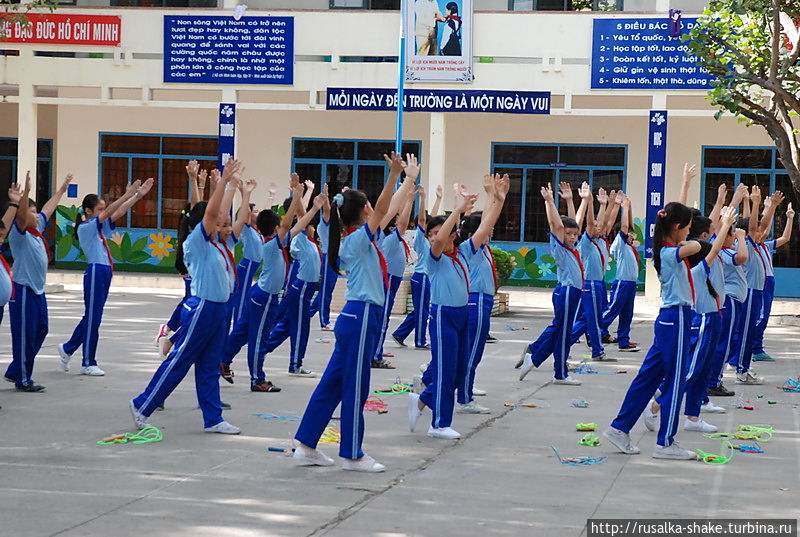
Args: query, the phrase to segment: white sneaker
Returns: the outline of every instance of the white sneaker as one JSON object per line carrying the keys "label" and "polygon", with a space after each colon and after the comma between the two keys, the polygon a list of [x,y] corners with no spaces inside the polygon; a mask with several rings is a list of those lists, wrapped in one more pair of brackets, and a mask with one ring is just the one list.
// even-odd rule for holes
{"label": "white sneaker", "polygon": [[697,455],[694,451],[690,451],[682,448],[678,442],[674,442],[672,445],[664,447],[662,446],[657,446],[652,455],[653,458],[660,459],[683,460],[697,460]]}
{"label": "white sneaker", "polygon": [[714,433],[718,431],[717,427],[702,420],[694,421],[686,419],[684,426],[684,430],[689,431],[695,431],[705,433]]}
{"label": "white sneaker", "polygon": [[70,368],[69,363],[72,355],[66,353],[64,349],[64,344],[59,344],[57,348],[60,358],[60,365],[63,371],[68,372]]}
{"label": "white sneaker", "polygon": [[701,406],[701,412],[712,413],[720,413],[718,414],[726,413],[726,409],[720,406],[714,405],[710,400],[709,402]]}
{"label": "white sneaker", "polygon": [[429,366],[429,363],[423,363],[419,365],[419,371],[423,374],[426,372]]}
{"label": "white sneaker", "polygon": [[318,376],[316,372],[311,371],[301,367],[300,369],[296,369],[289,371],[288,375],[292,376],[310,378],[315,378]]}
{"label": "white sneaker", "polygon": [[562,379],[553,379],[553,384],[557,385],[561,385],[578,386],[582,385],[582,381],[573,378],[569,376]]}
{"label": "white sneaker", "polygon": [[490,409],[474,403],[469,403],[467,404],[459,404],[457,411],[458,413],[467,414],[490,414]]}
{"label": "white sneaker", "polygon": [[421,417],[422,413],[419,408],[418,404],[420,397],[417,393],[409,393],[408,404],[408,420],[409,428],[410,432],[414,432],[419,418]]}
{"label": "white sneaker", "polygon": [[609,427],[602,435],[607,439],[623,453],[628,454],[636,454],[640,453],[640,449],[636,446],[632,445],[629,435],[613,427]]}
{"label": "white sneaker", "polygon": [[484,390],[476,388],[473,388],[472,393],[473,391],[473,396],[486,396],[487,394],[488,393]]}
{"label": "white sneaker", "polygon": [[422,381],[421,376],[415,375],[412,380],[412,389],[414,394],[419,394],[423,393],[426,387]]}
{"label": "white sneaker", "polygon": [[764,378],[756,376],[753,371],[748,371],[744,373],[737,373],[736,378],[736,382],[740,384],[755,385],[760,385],[764,383]]}
{"label": "white sneaker", "polygon": [[81,367],[81,374],[88,376],[104,376],[105,372],[96,365]]}
{"label": "white sneaker", "polygon": [[352,471],[356,471],[373,473],[377,473],[385,471],[385,466],[379,463],[369,456],[365,454],[361,459],[344,459],[342,466],[342,470]]}
{"label": "white sneaker", "polygon": [[520,367],[519,381],[523,381],[528,374],[533,370],[535,366],[532,360],[532,354],[528,351],[528,347],[526,346],[523,352],[522,357],[522,364]]}
{"label": "white sneaker", "polygon": [[226,421],[223,421],[211,427],[206,427],[203,431],[210,433],[217,433],[231,435],[237,435],[241,433],[241,429],[231,424]]}
{"label": "white sneaker", "polygon": [[440,428],[436,428],[432,426],[429,429],[427,434],[429,437],[441,439],[457,439],[461,437],[460,433],[459,433],[450,427]]}
{"label": "white sneaker", "polygon": [[130,399],[129,404],[130,411],[135,425],[140,430],[151,426],[146,420],[147,418],[142,414],[138,410],[135,406],[134,401]]}
{"label": "white sneaker", "polygon": [[320,466],[333,466],[335,461],[320,451],[301,444],[299,444],[295,449],[292,457],[296,460],[310,464]]}
{"label": "white sneaker", "polygon": [[648,430],[653,432],[656,431],[656,423],[658,419],[658,413],[653,413],[651,410],[654,401],[652,398],[648,403],[643,413],[643,419],[645,426]]}

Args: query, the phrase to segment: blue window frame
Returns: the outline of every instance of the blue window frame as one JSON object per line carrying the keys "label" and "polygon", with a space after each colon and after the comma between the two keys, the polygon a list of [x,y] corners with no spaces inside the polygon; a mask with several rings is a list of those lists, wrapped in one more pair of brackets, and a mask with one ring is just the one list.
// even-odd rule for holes
{"label": "blue window frame", "polygon": [[[302,180],[311,180],[319,191],[323,185],[328,184],[329,195],[335,195],[345,186],[364,191],[371,203],[375,202],[383,187],[388,173],[388,168],[383,158],[383,154],[387,154],[393,150],[395,141],[383,140],[336,139],[303,138],[292,138],[292,169],[299,174]],[[406,141],[402,147],[402,153],[415,153],[421,161],[421,153],[422,145],[420,141]]]}
{"label": "blue window frame", "polygon": [[[716,200],[719,186],[725,183],[728,187],[728,196],[739,184],[744,183],[749,186],[757,185],[761,188],[763,196],[769,195],[776,190],[781,190],[787,199],[776,211],[772,232],[777,235],[782,233],[785,225],[785,214],[788,203],[793,203],[794,207],[800,207],[798,196],[786,173],[776,149],[771,147],[702,146],[702,172],[701,201],[705,214],[709,214]],[[774,257],[775,268],[800,268],[800,238],[796,232],[790,243],[779,250]]]}
{"label": "blue window frame", "polygon": [[[18,168],[18,142],[17,138],[0,137],[0,208],[8,202],[7,192],[12,183],[16,180]],[[34,197],[41,205],[48,200],[51,194],[52,172],[52,139],[38,139],[37,148],[36,191]]]}
{"label": "blue window frame", "polygon": [[601,187],[609,191],[624,188],[626,180],[627,145],[549,144],[507,143],[493,142],[492,147],[492,173],[508,173],[512,180],[504,211],[495,227],[494,240],[513,242],[546,242],[549,230],[543,202],[540,193],[540,188],[550,184],[557,193],[560,182],[569,182],[573,189],[573,198],[577,200],[577,189],[584,180],[596,191]]}
{"label": "blue window frame", "polygon": [[198,160],[202,169],[210,170],[216,167],[217,155],[217,136],[175,135],[101,132],[99,136],[99,177],[98,190],[105,199],[114,200],[121,196],[130,182],[137,179],[143,180],[152,177],[157,183],[142,202],[136,204],[128,213],[126,220],[119,222],[122,227],[150,229],[176,229],[180,213],[189,200],[190,192],[185,167],[188,160]]}

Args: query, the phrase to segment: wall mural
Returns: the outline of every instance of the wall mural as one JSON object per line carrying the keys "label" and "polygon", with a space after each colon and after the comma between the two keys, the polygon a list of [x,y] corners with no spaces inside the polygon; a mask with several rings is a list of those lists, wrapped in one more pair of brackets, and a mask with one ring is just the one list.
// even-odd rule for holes
{"label": "wall mural", "polygon": [[[114,268],[121,271],[174,273],[175,253],[177,232],[173,230],[163,230],[125,229],[119,228],[108,239],[109,248],[115,264]],[[505,285],[516,286],[554,287],[557,281],[555,261],[550,253],[550,245],[543,243],[492,243],[493,248],[505,251],[510,255],[515,266]],[[55,259],[57,268],[84,269],[85,258],[74,235],[74,222],[78,211],[77,207],[59,206],[57,210]],[[634,219],[640,258],[644,260],[643,238],[644,220]],[[615,264],[612,259],[611,270],[605,275],[608,282],[613,281],[616,271]],[[642,264],[639,274],[639,286],[643,289],[645,272]],[[241,258],[241,243],[234,250],[237,261]]]}

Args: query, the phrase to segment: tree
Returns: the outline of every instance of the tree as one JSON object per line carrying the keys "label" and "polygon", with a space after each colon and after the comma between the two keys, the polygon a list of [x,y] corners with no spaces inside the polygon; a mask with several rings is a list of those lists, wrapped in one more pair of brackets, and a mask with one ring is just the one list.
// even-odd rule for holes
{"label": "tree", "polygon": [[712,0],[695,28],[682,37],[691,52],[700,58],[700,63],[713,77],[708,97],[712,104],[720,108],[715,116],[718,120],[725,111],[732,113],[740,122],[763,127],[774,142],[784,167],[796,190],[800,193],[800,152],[798,144],[798,130],[800,111],[800,35],[796,22],[800,21],[800,2],[796,0]]}
{"label": "tree", "polygon": [[20,3],[19,0],[0,0],[0,8],[4,13],[0,15],[2,22],[0,22],[0,42],[7,38],[7,33],[13,24],[18,24],[25,26],[30,24],[29,14],[38,10],[47,10],[51,12],[55,10],[59,0],[33,0],[27,3]]}

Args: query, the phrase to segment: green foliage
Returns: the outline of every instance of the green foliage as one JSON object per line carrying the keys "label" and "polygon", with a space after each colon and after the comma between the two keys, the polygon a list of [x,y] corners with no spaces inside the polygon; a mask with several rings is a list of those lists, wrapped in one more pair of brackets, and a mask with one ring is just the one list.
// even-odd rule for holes
{"label": "green foliage", "polygon": [[140,238],[132,243],[129,233],[124,233],[120,245],[113,241],[108,242],[109,249],[115,262],[122,263],[135,264],[142,263],[150,259],[150,255],[145,250],[148,240],[146,236]]}
{"label": "green foliage", "polygon": [[[18,1],[4,0],[0,0],[0,8],[6,13],[5,20],[8,24],[19,24],[26,28],[30,23],[30,16],[32,12],[41,11],[45,11],[54,12],[58,4],[58,0],[33,0],[28,3],[21,3]],[[7,36],[0,34],[0,41],[3,41]]]}
{"label": "green foliage", "polygon": [[506,283],[515,269],[512,256],[506,251],[496,248],[491,248],[494,257],[497,274],[497,283],[499,287]]}
{"label": "green foliage", "polygon": [[690,53],[698,56],[700,64],[714,77],[707,99],[718,108],[715,118],[720,119],[726,111],[748,126],[758,125],[764,128],[775,143],[785,167],[796,188],[800,191],[800,155],[797,136],[797,124],[792,121],[800,111],[800,45],[790,45],[785,31],[792,23],[797,26],[800,15],[800,3],[796,0],[712,0],[695,28],[681,38],[685,42]]}

